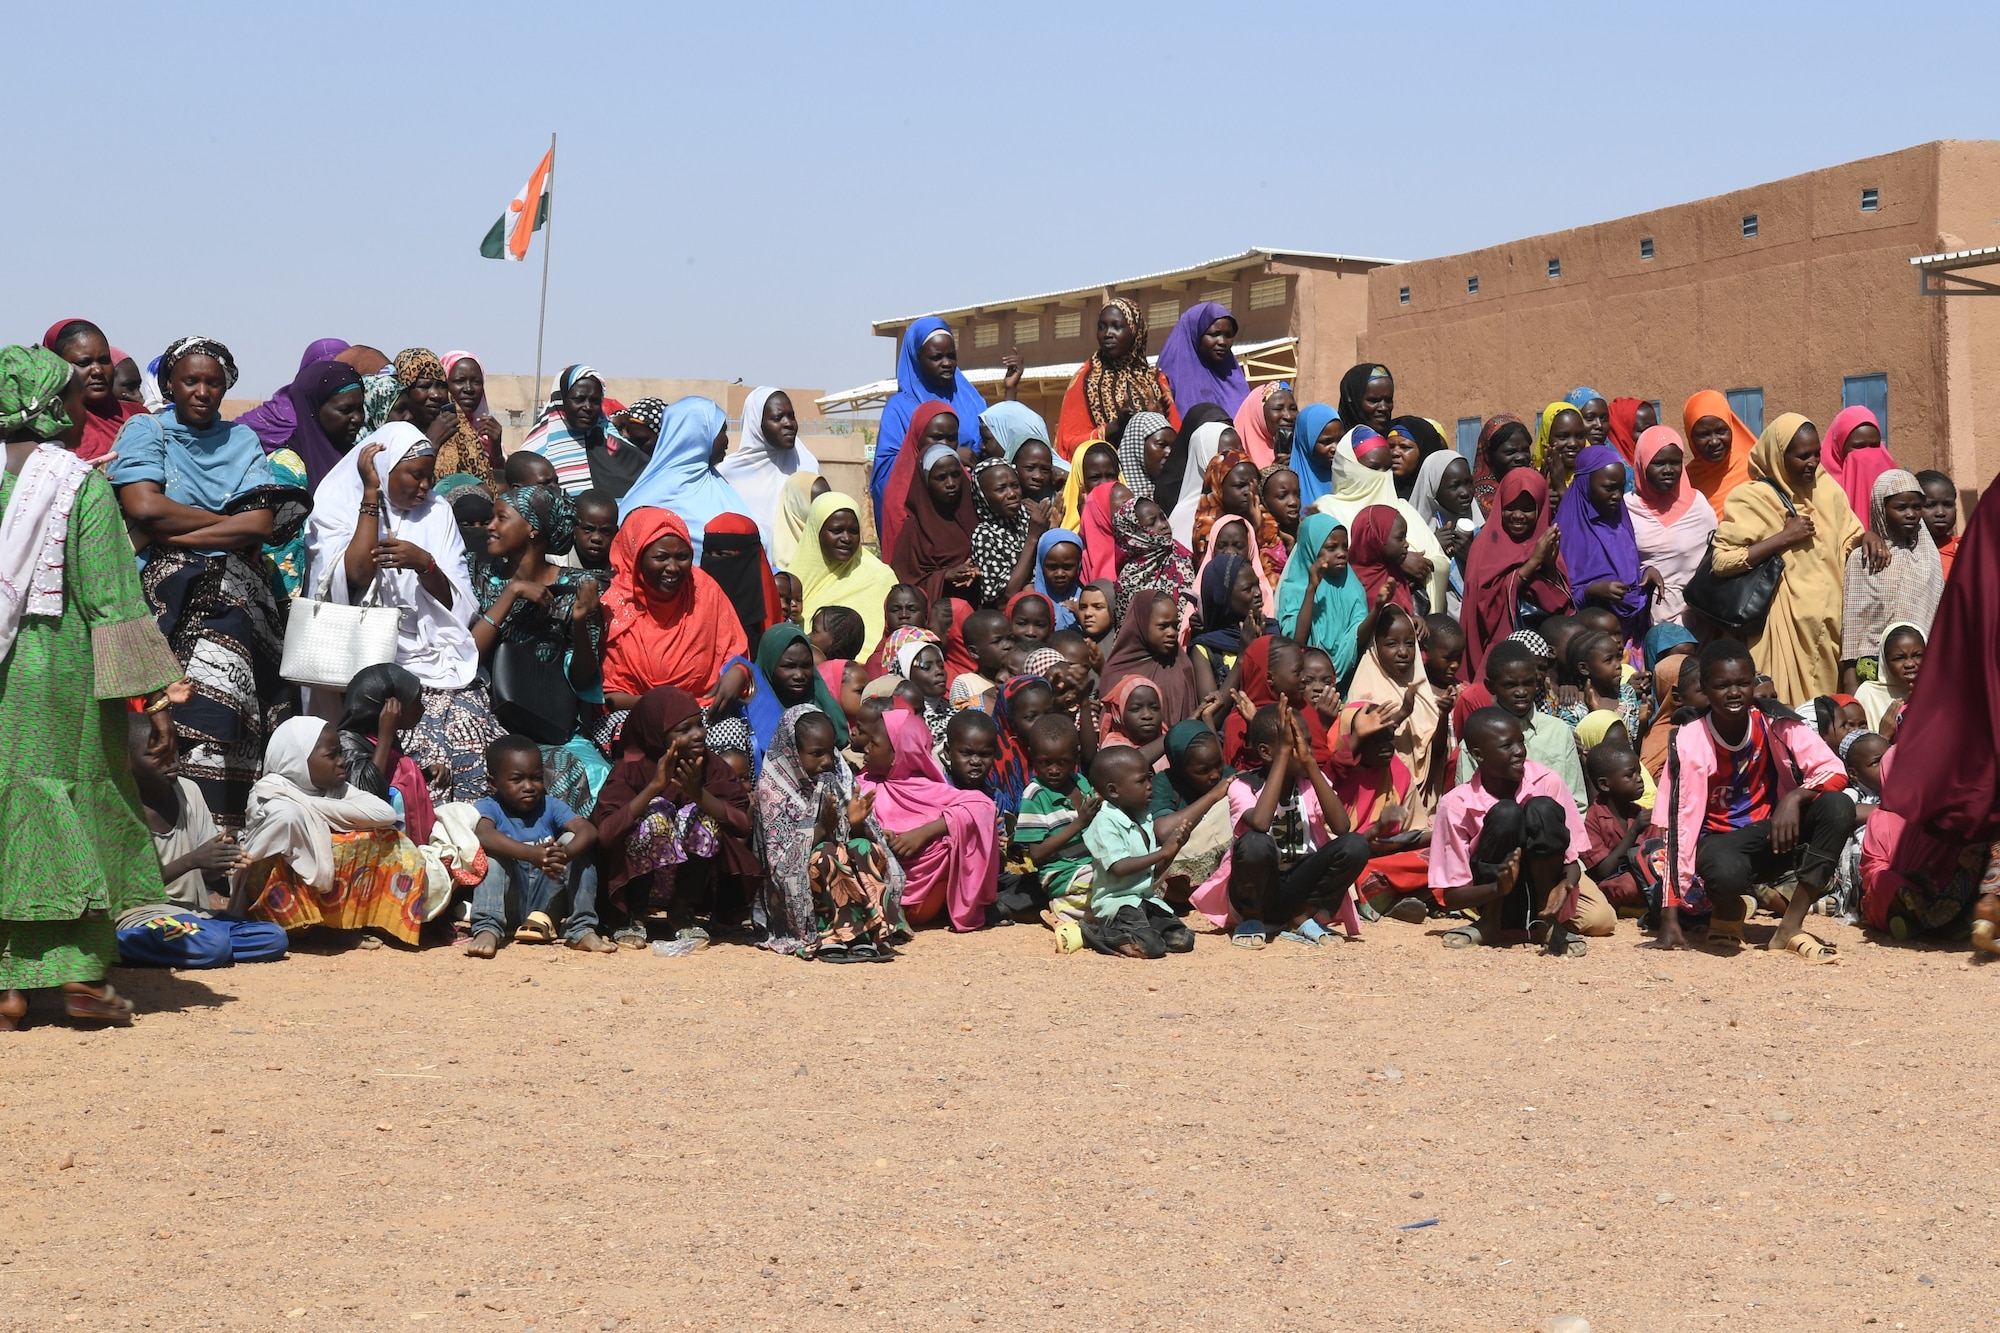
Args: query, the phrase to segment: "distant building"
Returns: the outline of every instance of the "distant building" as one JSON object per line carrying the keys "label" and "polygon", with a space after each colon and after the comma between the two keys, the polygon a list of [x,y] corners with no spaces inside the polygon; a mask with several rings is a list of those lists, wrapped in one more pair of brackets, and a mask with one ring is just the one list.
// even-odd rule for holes
{"label": "distant building", "polygon": [[[1237,355],[1253,384],[1281,379],[1336,382],[1356,357],[1356,341],[1367,315],[1367,274],[1390,260],[1259,248],[1192,267],[1056,292],[937,311],[954,329],[962,371],[990,402],[998,399],[1003,373],[1001,356],[1017,348],[1025,363],[1019,400],[1043,415],[1053,429],[1066,388],[1095,349],[1097,314],[1113,295],[1133,299],[1147,316],[1149,352],[1155,356],[1182,311],[1205,300],[1228,306],[1238,321]],[[827,414],[876,413],[897,388],[893,371],[903,334],[921,315],[875,321],[872,332],[890,341],[886,377],[818,400]]]}

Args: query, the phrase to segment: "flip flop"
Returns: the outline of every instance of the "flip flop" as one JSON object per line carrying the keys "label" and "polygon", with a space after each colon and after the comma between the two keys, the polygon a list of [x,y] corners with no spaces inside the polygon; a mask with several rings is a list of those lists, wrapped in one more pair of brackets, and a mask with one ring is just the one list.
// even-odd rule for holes
{"label": "flip flop", "polygon": [[66,1015],[73,1019],[105,1022],[118,1026],[128,1026],[132,1023],[133,1004],[120,996],[107,981],[99,993],[63,989],[62,994]]}
{"label": "flip flop", "polygon": [[1787,951],[1794,952],[1805,961],[1815,963],[1832,963],[1838,960],[1838,948],[1804,931],[1799,931],[1786,946]]}
{"label": "flip flop", "polygon": [[1073,920],[1062,919],[1055,922],[1053,927],[1059,951],[1064,954],[1072,954],[1080,951],[1086,947],[1080,924]]}
{"label": "flip flop", "polygon": [[1477,947],[1485,942],[1478,926],[1468,924],[1452,928],[1442,933],[1440,941],[1444,948],[1453,949]]}
{"label": "flip flop", "polygon": [[529,913],[527,917],[514,933],[514,938],[517,942],[534,943],[549,943],[555,939],[556,933],[552,919],[545,913],[537,911]]}
{"label": "flip flop", "polygon": [[1385,915],[1394,920],[1408,924],[1423,924],[1428,918],[1428,910],[1421,898],[1414,896],[1405,896],[1398,901]]}
{"label": "flip flop", "polygon": [[1243,921],[1236,926],[1232,935],[1231,942],[1235,947],[1256,950],[1264,949],[1268,943],[1266,928],[1261,921]]}

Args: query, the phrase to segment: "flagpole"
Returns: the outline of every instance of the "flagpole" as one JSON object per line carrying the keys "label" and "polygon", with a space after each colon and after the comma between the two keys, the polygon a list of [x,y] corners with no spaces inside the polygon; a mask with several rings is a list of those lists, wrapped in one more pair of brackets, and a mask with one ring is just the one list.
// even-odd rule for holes
{"label": "flagpole", "polygon": [[[539,414],[542,404],[540,389],[542,376],[543,350],[549,265],[549,253],[552,240],[554,157],[556,134],[551,132],[550,165],[546,186],[549,214],[544,230],[544,260],[538,321],[535,387],[529,406],[530,414]],[[539,208],[541,202],[538,198],[527,206]],[[530,219],[530,236],[534,224]]]}

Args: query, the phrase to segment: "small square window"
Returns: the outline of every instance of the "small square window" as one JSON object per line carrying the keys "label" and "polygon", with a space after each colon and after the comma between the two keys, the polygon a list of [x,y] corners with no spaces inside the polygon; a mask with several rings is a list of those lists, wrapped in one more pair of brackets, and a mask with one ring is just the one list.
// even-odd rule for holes
{"label": "small square window", "polygon": [[1879,190],[1875,188],[1864,188],[1861,192],[1860,210],[1864,212],[1873,212],[1879,210]]}
{"label": "small square window", "polygon": [[1017,344],[1033,344],[1041,341],[1041,321],[1039,317],[1016,317],[1013,328],[1014,340]]}
{"label": "small square window", "polygon": [[1399,304],[1405,306],[1410,305],[1410,288],[1402,285],[1399,289]]}
{"label": "small square window", "polygon": [[1479,284],[1479,278],[1475,275],[1467,277],[1467,293],[1473,295],[1477,295],[1480,289]]}
{"label": "small square window", "polygon": [[1547,262],[1547,276],[1551,279],[1558,279],[1562,276],[1561,263],[1560,259],[1551,257]]}
{"label": "small square window", "polygon": [[1059,340],[1073,339],[1081,336],[1081,312],[1062,312],[1055,315],[1053,326],[1053,336]]}
{"label": "small square window", "polygon": [[1759,231],[1759,221],[1756,213],[1743,216],[1741,227],[1742,236],[1746,239],[1758,237]]}
{"label": "small square window", "polygon": [[1000,326],[996,323],[985,323],[974,326],[973,344],[975,348],[989,348],[997,346],[999,341]]}
{"label": "small square window", "polygon": [[1639,249],[1641,260],[1652,260],[1655,256],[1655,249],[1653,237],[1641,238]]}

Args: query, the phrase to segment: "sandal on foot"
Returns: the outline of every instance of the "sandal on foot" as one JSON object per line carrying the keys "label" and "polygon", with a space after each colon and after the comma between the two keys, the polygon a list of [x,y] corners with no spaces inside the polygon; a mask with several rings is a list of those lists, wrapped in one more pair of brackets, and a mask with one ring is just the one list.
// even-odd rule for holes
{"label": "sandal on foot", "polygon": [[1428,920],[1428,909],[1421,898],[1414,896],[1405,896],[1398,901],[1385,915],[1394,920],[1408,924],[1421,924]]}
{"label": "sandal on foot", "polygon": [[1743,921],[1716,917],[1711,917],[1708,929],[1708,938],[1710,942],[1743,945],[1745,941]]}
{"label": "sandal on foot", "polygon": [[17,1030],[28,1011],[27,996],[19,990],[9,989],[0,999],[0,1032]]}
{"label": "sandal on foot", "polygon": [[[107,1022],[119,1026],[129,1026],[132,1020],[133,1005],[117,993],[107,981],[95,990],[84,988],[81,983],[68,983],[61,989],[66,1015],[73,1019]],[[70,989],[75,984],[79,989]]]}
{"label": "sandal on foot", "polygon": [[1801,930],[1785,946],[1787,951],[1794,952],[1805,961],[1815,963],[1830,963],[1838,960],[1837,947]]}
{"label": "sandal on foot", "polygon": [[1537,922],[1538,931],[1531,931],[1531,936],[1537,932],[1541,936],[1538,941],[1549,954],[1569,958],[1582,958],[1588,953],[1588,942],[1581,936],[1554,922]]}
{"label": "sandal on foot", "polygon": [[616,953],[618,946],[605,940],[594,931],[589,931],[573,939],[566,941],[567,947],[575,950],[598,953]]}
{"label": "sandal on foot", "polygon": [[1477,947],[1485,942],[1480,930],[1476,925],[1467,924],[1452,928],[1442,933],[1440,940],[1443,947],[1452,949]]}
{"label": "sandal on foot", "polygon": [[1244,921],[1237,925],[1232,934],[1231,943],[1236,947],[1257,950],[1265,948],[1268,942],[1266,929],[1261,921]]}
{"label": "sandal on foot", "polygon": [[514,933],[514,938],[517,942],[532,943],[548,943],[554,939],[556,934],[552,919],[545,913],[537,911],[530,913]]}
{"label": "sandal on foot", "polygon": [[709,931],[700,926],[687,926],[677,932],[675,938],[677,942],[691,942],[694,950],[705,949],[713,941]]}
{"label": "sandal on foot", "polygon": [[612,942],[619,948],[642,951],[648,948],[649,940],[644,929],[629,926],[613,934]]}
{"label": "sandal on foot", "polygon": [[1991,954],[2000,954],[2000,938],[1996,938],[1996,923],[1984,920],[1975,920],[1971,927],[1971,943],[1975,949]]}
{"label": "sandal on foot", "polygon": [[500,937],[492,931],[482,930],[473,935],[464,950],[465,956],[483,959],[493,959],[496,955],[501,943]]}

